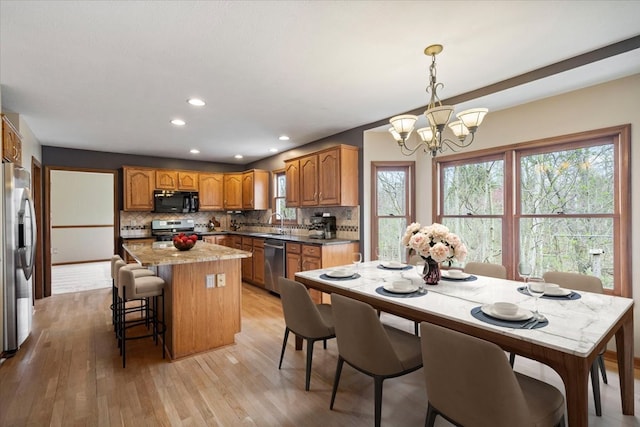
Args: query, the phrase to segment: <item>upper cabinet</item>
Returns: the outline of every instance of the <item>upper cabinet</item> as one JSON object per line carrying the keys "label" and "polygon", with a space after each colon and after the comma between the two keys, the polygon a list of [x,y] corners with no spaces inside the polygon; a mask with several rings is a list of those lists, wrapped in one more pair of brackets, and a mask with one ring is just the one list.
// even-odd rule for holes
{"label": "upper cabinet", "polygon": [[185,171],[178,171],[177,175],[178,177],[178,185],[177,189],[183,191],[199,191],[199,177],[198,179],[199,174],[197,172]]}
{"label": "upper cabinet", "polygon": [[155,175],[155,188],[161,190],[197,191],[199,191],[198,174],[198,172],[165,170],[156,170]]}
{"label": "upper cabinet", "polygon": [[242,183],[243,173],[224,173],[224,209],[237,210],[242,209]]}
{"label": "upper cabinet", "polygon": [[296,207],[300,206],[300,159],[295,159],[285,163],[286,194],[285,201],[287,207]]}
{"label": "upper cabinet", "polygon": [[22,166],[22,143],[20,134],[6,117],[7,116],[2,115],[2,148],[3,160],[14,163],[18,166]]}
{"label": "upper cabinet", "polygon": [[269,178],[270,174],[268,171],[260,170],[252,170],[246,171],[242,174],[242,208],[245,209],[264,210],[268,208],[269,202]]}
{"label": "upper cabinet", "polygon": [[124,193],[124,211],[152,211],[154,207],[153,194],[155,187],[155,170],[151,169],[123,167]]}
{"label": "upper cabinet", "polygon": [[224,209],[224,174],[220,173],[199,173],[199,211],[216,211]]}
{"label": "upper cabinet", "polygon": [[[286,161],[285,166],[287,185],[287,206],[311,207],[316,206],[358,206],[358,147],[340,145],[304,156]],[[299,202],[296,203],[295,188],[299,188],[298,197]]]}

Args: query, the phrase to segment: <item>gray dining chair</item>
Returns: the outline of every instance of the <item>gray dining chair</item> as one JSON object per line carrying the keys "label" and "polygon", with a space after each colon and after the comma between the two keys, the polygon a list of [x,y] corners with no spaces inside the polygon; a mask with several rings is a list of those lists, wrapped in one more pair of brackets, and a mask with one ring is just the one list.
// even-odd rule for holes
{"label": "gray dining chair", "polygon": [[374,378],[375,427],[379,427],[381,422],[381,410],[383,381],[388,378],[392,378],[407,374],[420,368],[422,363],[419,337],[381,323],[374,308],[363,302],[336,294],[331,294],[332,304],[339,355],[331,398],[330,409],[333,410],[336,395],[343,365],[345,361],[355,369]]}
{"label": "gray dining chair", "polygon": [[[583,274],[566,272],[550,271],[543,274],[543,278],[545,282],[557,284],[564,288],[574,290],[602,294],[603,292],[603,286],[601,280],[597,277]],[[601,408],[600,387],[598,375],[599,370],[604,383],[608,384],[603,357],[606,347],[602,348],[591,367],[591,378],[594,397],[594,403],[597,415],[601,417]]]}
{"label": "gray dining chair", "polygon": [[503,265],[497,264],[487,263],[471,262],[467,262],[464,268],[464,272],[466,273],[497,278],[502,279],[507,279],[507,273],[506,269]]}
{"label": "gray dining chair", "polygon": [[312,300],[306,287],[300,283],[280,276],[278,281],[285,322],[285,330],[278,370],[281,367],[290,331],[306,341],[306,361],[305,390],[309,391],[314,342],[322,339],[326,350],[326,340],[335,337],[331,304],[315,304]]}
{"label": "gray dining chair", "polygon": [[422,355],[428,400],[428,405],[425,426],[433,426],[438,415],[459,426],[492,427],[529,427],[564,426],[564,398],[561,392],[551,385],[512,370],[502,349],[493,343],[455,331],[423,322],[420,326]]}

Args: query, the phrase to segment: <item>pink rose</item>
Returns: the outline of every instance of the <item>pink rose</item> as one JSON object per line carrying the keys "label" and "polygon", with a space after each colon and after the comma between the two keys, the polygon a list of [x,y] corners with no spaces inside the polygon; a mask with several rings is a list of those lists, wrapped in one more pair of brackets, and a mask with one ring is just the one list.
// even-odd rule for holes
{"label": "pink rose", "polygon": [[439,263],[444,261],[448,259],[449,253],[449,247],[442,243],[437,243],[431,247],[429,252],[431,257],[437,262]]}

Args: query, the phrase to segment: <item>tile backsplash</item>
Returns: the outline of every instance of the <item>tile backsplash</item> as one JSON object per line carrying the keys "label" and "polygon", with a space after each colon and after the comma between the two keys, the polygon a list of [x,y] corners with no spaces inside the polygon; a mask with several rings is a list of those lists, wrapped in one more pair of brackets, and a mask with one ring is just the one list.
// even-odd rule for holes
{"label": "tile backsplash", "polygon": [[[122,237],[146,237],[151,235],[151,220],[172,220],[186,218],[194,220],[196,231],[203,232],[208,230],[209,219],[215,218],[221,224],[215,230],[229,231],[232,219],[239,225],[239,231],[258,232],[271,232],[280,227],[280,221],[273,219],[272,224],[268,224],[272,213],[272,209],[267,210],[234,212],[202,212],[187,214],[136,212],[120,211],[120,233]],[[288,234],[307,236],[312,217],[317,213],[326,213],[336,217],[337,233],[337,238],[359,240],[360,206],[350,207],[297,208],[298,224],[284,224],[284,231]]]}

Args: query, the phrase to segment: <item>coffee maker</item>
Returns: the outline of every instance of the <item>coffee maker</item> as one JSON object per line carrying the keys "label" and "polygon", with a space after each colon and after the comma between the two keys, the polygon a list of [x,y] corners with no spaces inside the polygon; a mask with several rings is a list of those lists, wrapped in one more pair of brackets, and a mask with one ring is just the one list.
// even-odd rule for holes
{"label": "coffee maker", "polygon": [[320,239],[332,239],[336,238],[336,232],[337,228],[336,223],[336,216],[324,216],[320,212],[311,217],[311,223],[309,231],[309,238]]}

